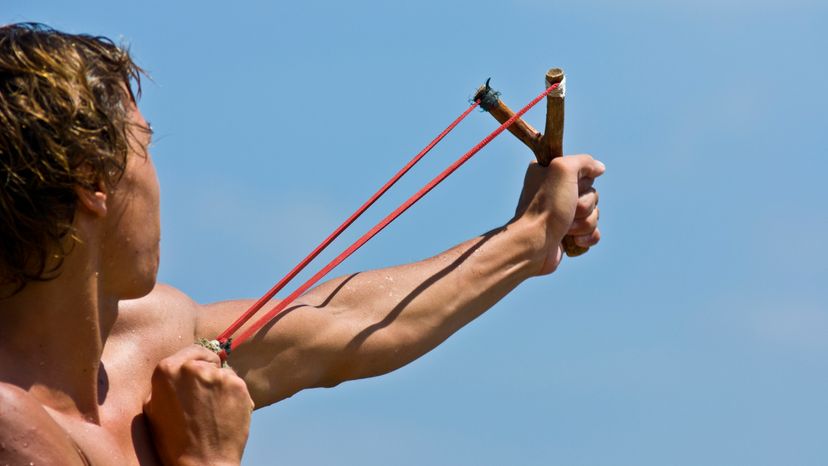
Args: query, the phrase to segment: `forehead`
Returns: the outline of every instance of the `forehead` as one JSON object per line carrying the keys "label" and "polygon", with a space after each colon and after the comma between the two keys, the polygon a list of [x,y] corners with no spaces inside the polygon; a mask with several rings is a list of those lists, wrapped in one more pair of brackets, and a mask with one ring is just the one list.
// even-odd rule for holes
{"label": "forehead", "polygon": [[129,155],[127,159],[127,165],[131,165],[135,163],[136,159],[149,159],[149,148],[152,142],[153,131],[150,124],[146,120],[140,110],[134,102],[130,102],[127,109],[128,113],[128,121]]}
{"label": "forehead", "polygon": [[147,122],[144,117],[140,110],[134,101],[130,100],[127,105],[127,110],[129,117],[131,123],[146,127],[147,126]]}
{"label": "forehead", "polygon": [[144,143],[144,144],[148,143],[151,139],[153,131],[150,125],[134,102],[130,102],[127,110],[129,122],[132,127],[130,132],[131,136]]}

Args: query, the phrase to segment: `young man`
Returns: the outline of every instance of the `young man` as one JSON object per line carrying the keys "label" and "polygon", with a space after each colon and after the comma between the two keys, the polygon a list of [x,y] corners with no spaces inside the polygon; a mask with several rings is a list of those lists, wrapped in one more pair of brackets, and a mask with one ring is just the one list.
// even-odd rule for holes
{"label": "young man", "polygon": [[233,352],[229,361],[243,381],[217,365],[217,357],[191,345],[196,337],[214,337],[251,304],[243,300],[200,306],[175,288],[154,285],[158,259],[158,187],[147,146],[151,133],[135,105],[129,85],[139,72],[126,53],[102,39],[69,35],[36,26],[16,25],[0,29],[0,183],[5,183],[0,199],[0,278],[2,285],[0,343],[0,462],[62,464],[237,464],[246,438],[251,398],[259,409],[309,387],[332,387],[344,381],[379,375],[394,370],[428,352],[528,278],[553,272],[561,262],[561,239],[569,233],[584,247],[599,242],[597,196],[591,182],[605,171],[603,165],[586,155],[557,159],[547,168],[529,166],[515,215],[504,226],[424,261],[331,280],[307,293],[283,316]]}

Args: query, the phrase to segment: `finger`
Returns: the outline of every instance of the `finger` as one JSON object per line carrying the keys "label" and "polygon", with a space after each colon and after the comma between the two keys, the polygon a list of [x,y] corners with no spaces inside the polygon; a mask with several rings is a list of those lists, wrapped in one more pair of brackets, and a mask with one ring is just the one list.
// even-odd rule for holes
{"label": "finger", "polygon": [[229,398],[240,401],[249,411],[251,414],[255,408],[255,404],[250,394],[246,382],[233,371],[229,368],[223,368],[218,371],[221,373],[221,383],[223,387],[227,392]]}
{"label": "finger", "polygon": [[579,179],[584,177],[591,178],[596,178],[602,175],[606,169],[605,165],[601,162],[588,155],[585,154],[581,155],[568,156],[578,167]]}
{"label": "finger", "polygon": [[206,361],[220,367],[221,365],[221,359],[217,354],[197,344],[193,344],[182,349],[165,359],[173,363],[177,366],[181,366],[185,361],[194,360]]}
{"label": "finger", "polygon": [[592,188],[590,188],[580,195],[576,206],[575,219],[587,218],[596,208],[598,201],[598,194],[596,190]]}
{"label": "finger", "polygon": [[218,366],[212,361],[207,361],[203,359],[188,359],[182,364],[181,368],[182,372],[189,370],[193,372],[203,372],[208,371],[213,373],[217,373],[222,369]]}
{"label": "finger", "polygon": [[575,220],[566,234],[573,236],[589,235],[596,229],[598,224],[600,213],[598,208],[595,208],[587,217],[578,219]]}
{"label": "finger", "polygon": [[197,381],[202,385],[209,387],[216,387],[226,385],[226,375],[221,369],[211,362],[200,360],[187,360],[181,367],[182,380],[189,381]]}
{"label": "finger", "polygon": [[589,248],[593,246],[599,242],[601,237],[599,229],[595,228],[590,234],[584,235],[579,235],[573,236],[574,241],[577,245],[585,248]]}
{"label": "finger", "polygon": [[237,395],[246,399],[252,405],[254,404],[250,396],[248,386],[244,380],[233,372],[223,368],[225,384],[229,387],[234,390]]}
{"label": "finger", "polygon": [[591,189],[594,183],[595,178],[587,177],[583,177],[578,180],[578,187],[579,193],[583,193]]}

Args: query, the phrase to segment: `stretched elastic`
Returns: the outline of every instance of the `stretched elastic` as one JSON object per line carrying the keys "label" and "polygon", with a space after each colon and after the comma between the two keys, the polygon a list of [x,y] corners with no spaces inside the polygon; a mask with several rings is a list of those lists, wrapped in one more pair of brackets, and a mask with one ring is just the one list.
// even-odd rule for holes
{"label": "stretched elastic", "polygon": [[392,222],[466,162],[525,113],[549,94],[559,87],[559,83],[554,83],[514,115],[453,163],[447,168],[366,233],[283,300],[251,325],[232,341],[231,348],[235,348],[252,336],[291,305],[295,300],[306,292],[321,279]]}
{"label": "stretched elastic", "polygon": [[[333,232],[266,293],[252,305],[235,321],[215,338],[220,342],[226,345],[229,350],[230,346],[226,341],[236,332],[254,315],[264,306],[343,232],[370,207],[450,132],[478,106],[480,102],[473,102],[464,112],[451,123],[446,128],[415,156]],[[229,351],[221,352],[224,358]]]}

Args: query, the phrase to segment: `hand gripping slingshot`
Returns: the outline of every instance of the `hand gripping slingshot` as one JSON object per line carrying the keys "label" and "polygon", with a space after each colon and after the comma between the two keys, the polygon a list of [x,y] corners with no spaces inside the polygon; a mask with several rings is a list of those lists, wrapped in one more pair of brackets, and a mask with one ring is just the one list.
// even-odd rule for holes
{"label": "hand gripping slingshot", "polygon": [[[542,166],[548,166],[552,159],[563,156],[563,140],[565,96],[565,76],[563,70],[556,68],[552,68],[547,72],[545,81],[547,87],[559,84],[547,97],[547,110],[544,135],[520,118],[508,127],[509,131],[533,151],[538,162]],[[486,83],[479,88],[474,100],[480,102],[480,106],[502,124],[508,121],[515,113],[499,98],[500,93],[490,89],[488,79]],[[568,256],[573,257],[586,253],[588,249],[575,244],[574,239],[570,236],[566,236],[563,241],[564,250]]]}
{"label": "hand gripping slingshot", "polygon": [[[319,245],[213,341],[203,341],[203,345],[217,352],[224,362],[232,350],[251,337],[314,285],[472,157],[502,132],[507,129],[533,151],[539,164],[547,167],[552,159],[563,155],[562,148],[565,84],[563,71],[554,67],[546,73],[546,89],[515,114],[500,98],[500,94],[489,87],[489,81],[478,89],[469,107],[442,132],[400,170]],[[413,195],[283,300],[243,330],[237,337],[233,337],[246,323],[297,275],[419,161],[477,106],[490,113],[501,125]],[[546,133],[542,134],[521,119],[524,114],[545,97],[547,98]],[[570,256],[582,255],[587,249],[576,246],[570,237],[565,237],[563,244],[565,252]]]}

